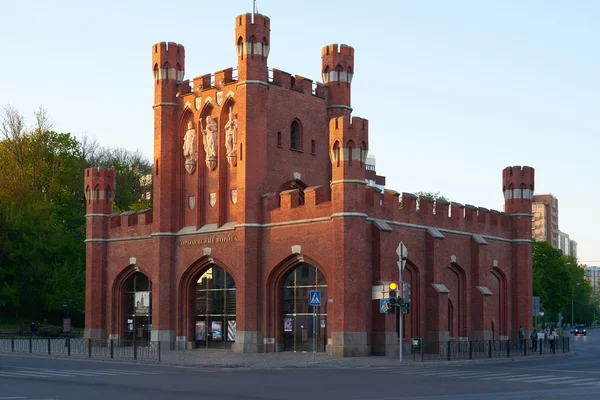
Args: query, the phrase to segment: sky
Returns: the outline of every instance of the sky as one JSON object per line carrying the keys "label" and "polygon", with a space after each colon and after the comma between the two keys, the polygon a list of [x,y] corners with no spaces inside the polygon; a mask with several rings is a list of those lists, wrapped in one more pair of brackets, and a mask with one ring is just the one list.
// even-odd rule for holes
{"label": "sky", "polygon": [[[511,0],[431,1],[384,0],[374,1],[259,0],[258,10],[271,18],[271,49],[268,66],[320,81],[320,51],[326,44],[345,43],[355,48],[355,73],[352,84],[352,114],[369,119],[370,153],[377,158],[377,174],[387,176],[386,187],[400,192],[437,191],[454,201],[502,211],[502,168],[514,165],[528,165],[536,168],[536,194],[553,193],[559,200],[559,229],[578,242],[579,262],[600,266],[600,242],[596,229],[600,224],[600,214],[593,199],[600,199],[599,172],[596,155],[600,144],[600,24],[600,1]],[[13,105],[33,124],[33,111],[42,105],[52,119],[54,130],[95,137],[101,145],[139,149],[151,160],[153,152],[153,85],[151,69],[151,48],[154,43],[171,40],[186,47],[186,79],[236,66],[234,17],[252,10],[252,0],[178,2],[160,1],[62,1],[0,0],[0,106]]]}

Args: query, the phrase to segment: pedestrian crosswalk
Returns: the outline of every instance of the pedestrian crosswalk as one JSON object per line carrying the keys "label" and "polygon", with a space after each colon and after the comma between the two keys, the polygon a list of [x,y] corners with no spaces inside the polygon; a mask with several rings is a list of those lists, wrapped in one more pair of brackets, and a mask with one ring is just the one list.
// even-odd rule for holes
{"label": "pedestrian crosswalk", "polygon": [[50,369],[26,367],[14,367],[16,368],[0,369],[0,378],[57,378],[90,377],[105,377],[151,375],[161,375],[173,373],[169,371],[164,371],[143,369],[137,370],[115,369]]}
{"label": "pedestrian crosswalk", "polygon": [[509,372],[505,370],[492,370],[488,371],[464,369],[430,368],[415,370],[399,367],[384,367],[372,369],[369,371],[379,374],[393,374],[413,376],[434,377],[442,379],[446,378],[451,379],[506,382],[507,383],[526,383],[556,385],[566,385],[586,387],[596,386],[600,387],[600,374],[594,375],[587,374],[578,375],[572,372],[567,374],[563,372],[549,373],[545,371],[538,374],[533,373]]}

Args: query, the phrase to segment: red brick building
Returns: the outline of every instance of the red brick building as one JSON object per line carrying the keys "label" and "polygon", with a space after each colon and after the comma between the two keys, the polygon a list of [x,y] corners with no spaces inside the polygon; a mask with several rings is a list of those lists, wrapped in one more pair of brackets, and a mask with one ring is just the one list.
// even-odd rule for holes
{"label": "red brick building", "polygon": [[[154,177],[153,210],[112,214],[112,200],[116,189],[114,171],[91,168],[84,173],[87,202],[87,271],[86,334],[90,337],[162,341],[179,348],[209,347],[232,348],[236,353],[310,349],[314,331],[319,350],[340,357],[398,352],[395,316],[379,313],[379,301],[372,299],[372,287],[398,279],[396,248],[402,241],[409,251],[403,279],[412,285],[412,311],[404,317],[404,337],[421,336],[425,341],[498,339],[514,335],[520,324],[530,329],[532,318],[531,202],[534,185],[534,169],[527,167],[506,168],[501,179],[506,213],[431,199],[388,190],[382,192],[365,184],[367,178],[381,183],[384,179],[364,167],[369,148],[369,121],[351,116],[351,84],[354,73],[354,48],[330,44],[322,49],[322,84],[269,67],[270,21],[266,16],[245,14],[235,18],[235,44],[238,66],[184,81],[185,59],[183,45],[161,42],[152,47],[153,84],[155,88]],[[308,299],[309,290],[320,290],[323,299],[314,325]]]}

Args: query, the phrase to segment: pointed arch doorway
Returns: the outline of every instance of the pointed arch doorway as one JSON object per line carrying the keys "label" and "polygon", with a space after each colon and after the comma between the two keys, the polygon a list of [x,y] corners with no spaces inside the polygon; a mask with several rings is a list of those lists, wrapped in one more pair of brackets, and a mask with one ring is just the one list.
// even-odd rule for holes
{"label": "pointed arch doorway", "polygon": [[[283,345],[285,351],[312,351],[313,337],[316,337],[317,351],[324,352],[326,347],[327,329],[327,281],[322,272],[312,265],[307,263],[301,263],[286,276],[283,285]],[[313,325],[313,309],[310,305],[309,294],[312,290],[321,291],[321,306],[316,307],[316,325]],[[315,331],[317,336],[312,336]]]}

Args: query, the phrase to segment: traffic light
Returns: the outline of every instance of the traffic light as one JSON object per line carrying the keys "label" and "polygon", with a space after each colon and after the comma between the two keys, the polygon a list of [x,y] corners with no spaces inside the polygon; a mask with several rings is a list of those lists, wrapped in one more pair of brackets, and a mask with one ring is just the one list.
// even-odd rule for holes
{"label": "traffic light", "polygon": [[408,283],[404,283],[404,302],[406,303],[410,303],[411,301],[411,285]]}
{"label": "traffic light", "polygon": [[397,295],[398,297],[397,290],[397,284],[393,282],[389,284],[389,303],[390,307],[388,310],[388,314],[395,314],[395,311],[397,306],[398,300]]}
{"label": "traffic light", "polygon": [[404,304],[404,308],[403,313],[405,314],[409,314],[410,310],[410,302]]}

